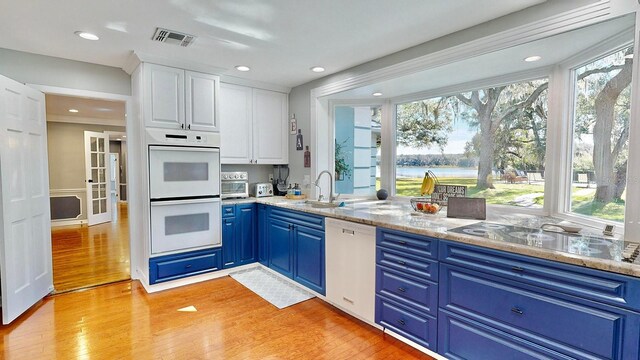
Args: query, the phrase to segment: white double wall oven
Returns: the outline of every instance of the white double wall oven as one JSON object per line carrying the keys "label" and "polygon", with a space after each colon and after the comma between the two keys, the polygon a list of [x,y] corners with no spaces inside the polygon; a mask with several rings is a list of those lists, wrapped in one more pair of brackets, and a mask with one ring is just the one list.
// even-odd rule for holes
{"label": "white double wall oven", "polygon": [[220,157],[219,134],[147,129],[148,141],[149,171],[150,230],[151,236],[151,256],[155,256],[191,250],[221,246]]}

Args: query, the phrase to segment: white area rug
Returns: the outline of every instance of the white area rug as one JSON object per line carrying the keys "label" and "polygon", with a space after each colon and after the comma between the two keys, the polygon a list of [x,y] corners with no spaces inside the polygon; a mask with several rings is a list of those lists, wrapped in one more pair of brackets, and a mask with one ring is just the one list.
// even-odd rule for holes
{"label": "white area rug", "polygon": [[280,309],[282,309],[292,305],[315,297],[313,294],[284,280],[269,272],[258,267],[229,274],[232,278],[258,295]]}

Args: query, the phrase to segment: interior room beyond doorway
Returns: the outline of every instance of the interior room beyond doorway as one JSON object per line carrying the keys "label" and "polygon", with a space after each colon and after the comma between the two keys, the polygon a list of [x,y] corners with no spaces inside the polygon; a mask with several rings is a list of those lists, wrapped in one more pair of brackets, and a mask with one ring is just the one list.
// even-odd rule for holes
{"label": "interior room beyond doorway", "polygon": [[130,247],[127,196],[127,147],[125,123],[125,102],[48,94],[46,98],[50,197],[52,228],[52,255],[54,288],[56,292],[61,292],[130,279]]}

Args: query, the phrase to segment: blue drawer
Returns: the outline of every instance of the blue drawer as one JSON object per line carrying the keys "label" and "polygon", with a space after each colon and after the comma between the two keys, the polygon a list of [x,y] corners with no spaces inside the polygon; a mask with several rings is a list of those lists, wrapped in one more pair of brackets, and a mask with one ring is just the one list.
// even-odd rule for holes
{"label": "blue drawer", "polygon": [[221,248],[216,249],[210,249],[178,254],[170,255],[149,259],[149,270],[150,284],[168,281],[218,270],[221,268]]}
{"label": "blue drawer", "polygon": [[393,300],[397,301],[417,310],[421,313],[426,313],[435,317],[437,313],[438,285],[434,283],[422,281],[416,281],[415,277],[408,276],[400,272],[382,267],[377,265],[376,272],[376,293]]}
{"label": "blue drawer", "polygon": [[225,218],[230,217],[234,217],[235,215],[235,206],[233,205],[225,205],[223,206],[222,207],[222,217]]}
{"label": "blue drawer", "polygon": [[[441,264],[440,295],[440,308],[451,311],[530,341],[535,342],[553,350],[575,358],[596,358],[600,359],[637,358],[640,321],[640,315],[623,309],[595,303],[589,306],[565,300],[520,287],[518,283],[448,264]],[[621,334],[636,344],[625,344],[621,339]],[[628,345],[636,345],[635,350]]]}
{"label": "blue drawer", "polygon": [[413,341],[434,351],[436,351],[437,322],[435,318],[425,315],[414,313],[408,308],[398,303],[380,296],[376,296],[376,323],[397,333]]}
{"label": "blue drawer", "polygon": [[480,323],[452,313],[441,310],[438,316],[438,353],[450,360],[483,359],[489,360],[500,359],[539,360],[574,359],[574,358],[555,352]]}
{"label": "blue drawer", "polygon": [[474,246],[447,241],[440,241],[440,261],[449,263],[495,275],[519,282],[529,284],[568,295],[596,301],[640,311],[640,279],[627,276],[540,259]]}
{"label": "blue drawer", "polygon": [[272,206],[270,209],[269,214],[270,218],[278,218],[285,221],[289,222],[293,224],[304,226],[314,229],[320,230],[324,230],[324,217],[301,212],[297,211],[289,210]]}
{"label": "blue drawer", "polygon": [[382,265],[403,272],[403,273],[415,276],[422,280],[429,280],[434,282],[438,282],[438,265],[437,261],[425,259],[411,254],[396,250],[389,249],[384,247],[378,246],[376,249],[376,261],[378,265]]}
{"label": "blue drawer", "polygon": [[437,259],[438,240],[434,238],[411,234],[404,232],[377,227],[376,242],[378,246],[383,246],[389,249],[397,250],[403,253],[412,254],[420,257],[421,258]]}

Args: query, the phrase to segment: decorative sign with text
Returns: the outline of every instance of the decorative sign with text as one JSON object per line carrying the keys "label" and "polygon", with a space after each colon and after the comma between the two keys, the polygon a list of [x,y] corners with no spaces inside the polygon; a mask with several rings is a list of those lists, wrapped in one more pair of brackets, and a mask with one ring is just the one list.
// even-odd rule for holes
{"label": "decorative sign with text", "polygon": [[467,186],[449,185],[435,185],[434,191],[431,195],[431,201],[443,205],[447,205],[448,199],[450,197],[466,197]]}

